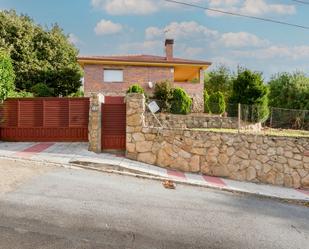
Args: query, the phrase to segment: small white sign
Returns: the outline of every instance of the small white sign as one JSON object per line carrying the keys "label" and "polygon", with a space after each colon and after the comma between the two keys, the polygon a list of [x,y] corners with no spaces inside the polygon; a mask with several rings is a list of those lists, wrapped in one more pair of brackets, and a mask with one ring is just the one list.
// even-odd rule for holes
{"label": "small white sign", "polygon": [[149,103],[148,106],[151,112],[154,113],[158,112],[160,109],[156,102],[154,101],[153,101]]}

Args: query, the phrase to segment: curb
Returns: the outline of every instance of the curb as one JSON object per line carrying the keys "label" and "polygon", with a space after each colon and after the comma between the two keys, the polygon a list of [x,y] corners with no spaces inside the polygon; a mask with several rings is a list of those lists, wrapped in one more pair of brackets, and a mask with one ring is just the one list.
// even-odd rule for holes
{"label": "curb", "polygon": [[[138,178],[145,179],[160,181],[170,180],[175,183],[183,185],[199,187],[239,194],[253,196],[262,199],[268,199],[275,200],[286,203],[301,205],[309,207],[309,201],[302,199],[290,198],[274,196],[263,194],[251,192],[243,190],[221,186],[217,186],[209,184],[201,184],[189,182],[167,177],[158,176],[153,174],[148,174],[142,171],[132,170],[122,166],[108,164],[108,166],[118,168],[118,170],[100,168],[87,165],[82,165],[77,163],[77,161],[70,163],[59,163],[42,160],[36,160],[28,158],[9,157],[5,156],[0,156],[0,160],[8,160],[18,162],[30,163],[29,162],[46,166],[54,166],[72,169],[90,170],[94,171],[99,172],[129,176]],[[86,162],[83,161],[83,163],[88,163]]]}

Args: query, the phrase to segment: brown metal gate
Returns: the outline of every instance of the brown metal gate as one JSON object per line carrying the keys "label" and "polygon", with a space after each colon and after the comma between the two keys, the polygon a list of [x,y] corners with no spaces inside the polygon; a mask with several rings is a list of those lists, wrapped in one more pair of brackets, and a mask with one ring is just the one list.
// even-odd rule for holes
{"label": "brown metal gate", "polygon": [[35,142],[52,141],[56,142],[67,141],[88,141],[89,102],[89,98],[22,98],[18,99],[9,99],[4,102],[1,108],[0,113],[1,120],[0,127],[0,132],[1,140],[10,141],[31,141]]}
{"label": "brown metal gate", "polygon": [[110,97],[106,96],[105,99],[104,104],[102,104],[102,133],[101,140],[102,150],[125,150],[126,146],[126,106],[124,102],[124,97]]}

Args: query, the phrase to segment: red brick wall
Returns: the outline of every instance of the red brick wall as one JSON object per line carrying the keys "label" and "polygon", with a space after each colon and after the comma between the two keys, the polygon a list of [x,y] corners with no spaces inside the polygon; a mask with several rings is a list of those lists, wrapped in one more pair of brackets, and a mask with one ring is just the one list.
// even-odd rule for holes
{"label": "red brick wall", "polygon": [[[84,78],[84,89],[87,96],[92,92],[99,92],[103,93],[107,95],[123,95],[127,90],[130,85],[137,83],[141,85],[146,91],[151,91],[148,86],[148,82],[150,81],[154,83],[159,81],[168,80],[173,81],[173,73],[170,68],[166,67],[153,67],[131,66],[115,66],[93,65],[85,65],[84,68],[85,73]],[[104,68],[108,68],[123,69],[124,83],[105,83],[103,78],[103,74]]]}
{"label": "red brick wall", "polygon": [[[84,68],[85,73],[84,78],[84,90],[87,97],[92,92],[100,92],[106,95],[124,95],[130,85],[137,83],[141,85],[149,94],[152,90],[148,86],[148,82],[150,81],[154,83],[159,82],[165,80],[170,80],[172,83],[173,81],[174,74],[170,67],[154,67],[132,66],[116,66],[94,65],[85,65]],[[103,77],[103,72],[104,68],[108,68],[123,69],[124,81],[123,83],[105,83]],[[175,86],[179,86],[186,90],[189,95],[203,95],[203,84],[193,83],[174,83]]]}

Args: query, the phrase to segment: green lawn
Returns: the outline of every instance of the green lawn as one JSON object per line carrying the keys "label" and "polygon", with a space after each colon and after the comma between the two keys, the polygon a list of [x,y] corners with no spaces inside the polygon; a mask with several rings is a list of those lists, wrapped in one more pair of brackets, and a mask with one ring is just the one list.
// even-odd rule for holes
{"label": "green lawn", "polygon": [[[262,131],[258,132],[249,131],[241,130],[240,133],[245,134],[252,134],[269,135],[276,136],[295,137],[309,137],[309,131],[301,130],[280,129],[271,129],[267,128],[269,129],[263,129]],[[197,130],[204,131],[219,132],[234,133],[238,133],[238,130],[236,129],[213,128],[197,128],[193,130]]]}

